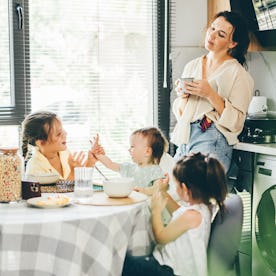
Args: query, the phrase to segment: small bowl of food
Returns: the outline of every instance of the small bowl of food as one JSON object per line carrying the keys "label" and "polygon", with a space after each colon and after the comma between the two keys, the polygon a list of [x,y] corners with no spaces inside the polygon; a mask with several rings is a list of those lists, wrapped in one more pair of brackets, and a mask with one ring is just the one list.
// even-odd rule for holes
{"label": "small bowl of food", "polygon": [[113,178],[106,180],[103,181],[103,189],[106,194],[110,197],[120,198],[124,197],[128,197],[131,192],[133,191],[134,185],[134,180],[133,178],[123,177],[116,177],[118,178]]}
{"label": "small bowl of food", "polygon": [[59,179],[60,178],[59,174],[53,173],[43,173],[45,174],[29,175],[26,177],[29,179],[31,179],[36,181],[40,183],[41,184],[52,184],[56,183]]}

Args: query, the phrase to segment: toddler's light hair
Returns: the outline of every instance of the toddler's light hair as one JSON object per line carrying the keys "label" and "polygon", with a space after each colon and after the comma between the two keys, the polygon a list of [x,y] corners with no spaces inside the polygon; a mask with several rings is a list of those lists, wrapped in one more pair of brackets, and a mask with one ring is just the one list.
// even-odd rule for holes
{"label": "toddler's light hair", "polygon": [[152,151],[152,156],[150,161],[154,164],[159,164],[162,156],[164,152],[168,152],[169,144],[167,140],[161,130],[155,127],[146,127],[144,128],[138,129],[133,132],[132,135],[141,135],[145,138],[146,138],[148,142],[148,146],[151,147]]}

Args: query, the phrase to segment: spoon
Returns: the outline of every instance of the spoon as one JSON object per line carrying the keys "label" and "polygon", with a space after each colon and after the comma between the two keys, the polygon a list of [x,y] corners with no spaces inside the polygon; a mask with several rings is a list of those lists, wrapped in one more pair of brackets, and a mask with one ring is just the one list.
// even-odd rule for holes
{"label": "spoon", "polygon": [[[107,180],[108,180],[108,179],[96,165],[94,165],[95,169],[101,174],[101,177],[102,175],[104,179]],[[89,140],[91,145],[93,146],[93,141],[91,140]]]}
{"label": "spoon", "polygon": [[95,169],[101,174],[101,177],[102,175],[105,180],[109,180],[102,172],[96,165],[94,165]]}

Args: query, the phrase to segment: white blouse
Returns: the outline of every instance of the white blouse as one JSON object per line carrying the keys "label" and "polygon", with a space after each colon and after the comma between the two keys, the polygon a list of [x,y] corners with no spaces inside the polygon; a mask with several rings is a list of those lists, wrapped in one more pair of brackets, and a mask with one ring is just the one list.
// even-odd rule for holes
{"label": "white blouse", "polygon": [[160,265],[166,265],[172,268],[175,275],[181,275],[185,276],[189,275],[198,276],[207,276],[207,249],[210,232],[211,218],[211,213],[207,205],[203,204],[196,204],[189,206],[182,206],[173,213],[172,220],[176,219],[186,211],[190,209],[194,209],[201,213],[202,217],[201,224],[197,227],[189,230],[185,232],[179,237],[175,240],[164,245],[157,245],[153,251],[153,255]]}
{"label": "white blouse", "polygon": [[[181,97],[176,98],[173,104],[173,111],[177,119],[177,123],[171,137],[171,141],[178,146],[189,142],[190,132],[190,123],[202,118],[205,115],[212,120],[217,128],[226,138],[229,145],[233,145],[238,142],[237,136],[240,134],[243,128],[246,115],[253,93],[254,81],[250,75],[236,59],[230,59],[232,60],[227,60],[221,65],[207,78],[210,85],[225,101],[225,107],[221,115],[215,110],[208,100],[202,97],[190,95],[185,103]],[[191,61],[185,66],[182,77],[193,77],[196,79],[202,79],[202,63],[203,57],[200,57]],[[179,106],[184,104],[184,108],[181,116],[179,112]]]}
{"label": "white blouse", "polygon": [[[59,174],[59,172],[51,165],[46,157],[40,152],[38,147],[34,147],[32,152],[32,156],[28,162],[26,168],[26,175],[37,175],[47,173],[54,173]],[[61,179],[67,179],[71,171],[68,161],[69,155],[70,154],[69,150],[67,150],[59,152],[59,154],[63,170],[63,176],[64,177],[60,176]]]}

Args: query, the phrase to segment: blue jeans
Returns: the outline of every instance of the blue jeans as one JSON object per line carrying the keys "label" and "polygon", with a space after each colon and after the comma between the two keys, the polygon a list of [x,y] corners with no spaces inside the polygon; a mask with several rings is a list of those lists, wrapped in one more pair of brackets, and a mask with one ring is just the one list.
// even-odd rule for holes
{"label": "blue jeans", "polygon": [[190,139],[188,144],[183,144],[179,146],[174,157],[177,160],[186,155],[192,152],[195,153],[200,152],[216,158],[224,165],[225,170],[226,174],[230,167],[231,161],[232,156],[233,146],[229,146],[227,141],[223,135],[220,131],[219,132],[213,123],[205,132],[201,132],[200,123],[197,123],[192,123],[191,126]]}
{"label": "blue jeans", "polygon": [[146,275],[155,276],[174,276],[172,268],[169,267],[164,265],[160,265],[158,262],[152,255],[148,256],[132,256],[127,254],[124,263],[123,269],[122,276],[148,276]]}

